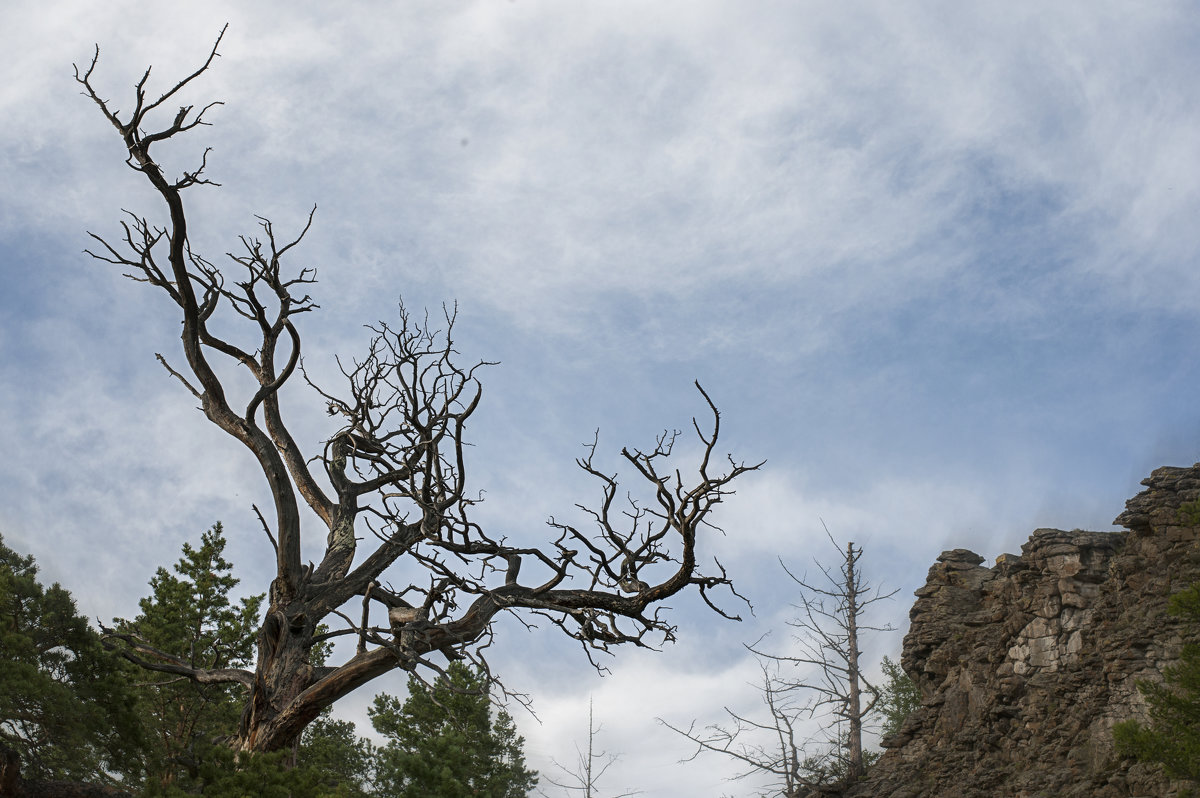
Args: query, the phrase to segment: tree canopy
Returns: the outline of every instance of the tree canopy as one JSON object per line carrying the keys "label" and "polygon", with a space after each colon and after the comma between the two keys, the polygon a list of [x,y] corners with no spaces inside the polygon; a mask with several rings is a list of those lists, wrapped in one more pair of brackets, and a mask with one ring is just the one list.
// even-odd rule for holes
{"label": "tree canopy", "polygon": [[[141,613],[132,620],[118,620],[114,627],[135,644],[120,651],[133,664],[143,666],[150,651],[157,652],[155,661],[175,661],[183,668],[219,669],[244,666],[253,661],[255,634],[259,624],[263,595],[251,596],[234,603],[229,594],[240,581],[232,575],[232,565],[222,556],[227,542],[220,522],[202,534],[198,545],[184,542],[181,557],[170,571],[160,566],[150,581],[151,594],[139,601]],[[245,688],[237,684],[196,682],[178,674],[145,672],[139,669],[134,678],[138,683],[141,719],[150,737],[147,780],[163,789],[174,783],[185,785],[199,779],[200,763],[215,741],[236,735]]]}
{"label": "tree canopy", "polygon": [[328,711],[307,727],[298,747],[296,758],[296,766],[316,774],[320,795],[335,798],[363,798],[377,794],[373,788],[377,751],[369,741],[359,736],[354,723],[329,717]]}
{"label": "tree canopy", "polygon": [[18,755],[23,778],[34,780],[104,781],[117,784],[120,776],[137,777],[141,764],[143,733],[133,706],[134,702],[120,665],[103,651],[99,636],[78,613],[70,593],[56,582],[47,588],[37,579],[38,569],[32,556],[21,556],[0,539],[0,744]]}
{"label": "tree canopy", "polygon": [[403,703],[388,695],[377,695],[369,714],[374,728],[387,738],[377,757],[377,782],[382,794],[404,798],[523,798],[537,783],[536,773],[524,767],[523,738],[518,735],[511,717],[503,709],[494,709],[488,693],[489,681],[483,673],[456,661],[430,685],[411,675],[408,681],[409,696]]}
{"label": "tree canopy", "polygon": [[879,698],[875,710],[882,718],[880,733],[883,738],[898,733],[907,717],[921,705],[921,694],[918,686],[904,671],[899,664],[884,655],[881,665],[884,680],[879,689]]}
{"label": "tree canopy", "polygon": [[[68,592],[59,585],[43,588],[33,561],[0,544],[0,753],[25,766],[18,794],[91,794],[220,798],[361,798],[395,796],[519,798],[536,784],[536,774],[524,766],[523,741],[506,711],[493,709],[485,674],[456,660],[432,686],[413,676],[405,702],[385,694],[377,695],[370,716],[387,743],[379,748],[358,735],[354,723],[332,718],[328,710],[311,723],[293,748],[274,752],[237,751],[223,742],[235,737],[241,719],[239,695],[227,682],[208,684],[166,674],[156,679],[135,664],[150,651],[162,661],[215,668],[235,666],[251,657],[262,596],[231,599],[237,580],[223,554],[227,542],[220,523],[201,534],[198,544],[184,542],[181,556],[171,569],[157,568],[136,618],[114,622],[122,636],[117,657],[77,613]],[[16,782],[16,768],[0,757],[0,796]],[[322,666],[329,646],[313,646],[314,667]],[[105,785],[118,785],[124,792],[105,791]]]}

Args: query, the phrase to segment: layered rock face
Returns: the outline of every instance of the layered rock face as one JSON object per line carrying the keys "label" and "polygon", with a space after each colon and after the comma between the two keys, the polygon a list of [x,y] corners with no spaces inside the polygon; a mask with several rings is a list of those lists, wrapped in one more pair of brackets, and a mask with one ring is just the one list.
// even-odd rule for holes
{"label": "layered rock face", "polygon": [[911,628],[904,642],[902,666],[921,688],[924,705],[909,717],[899,734],[883,742],[887,750],[865,781],[847,793],[854,798],[972,798],[1054,796],[1182,796],[1184,786],[1165,780],[1156,768],[1115,757],[1110,729],[1119,720],[1144,716],[1145,705],[1135,686],[1139,679],[1159,679],[1163,667],[1177,661],[1184,640],[1196,640],[1195,630],[1165,613],[1168,596],[1200,579],[1200,466],[1159,469],[1143,482],[1147,487],[1114,522],[1129,531],[1115,533],[1037,529],[1018,555],[1002,554],[990,569],[976,553],[960,549],[941,554],[911,611]]}

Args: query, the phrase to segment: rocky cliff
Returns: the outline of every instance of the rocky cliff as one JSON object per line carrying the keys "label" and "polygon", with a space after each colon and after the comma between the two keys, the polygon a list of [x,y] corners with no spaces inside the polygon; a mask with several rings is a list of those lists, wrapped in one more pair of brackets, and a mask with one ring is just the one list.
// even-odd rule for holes
{"label": "rocky cliff", "polygon": [[1117,720],[1144,716],[1144,704],[1135,686],[1139,679],[1157,679],[1163,667],[1177,659],[1184,641],[1195,631],[1165,613],[1167,597],[1200,578],[1200,466],[1159,469],[1143,482],[1147,487],[1114,522],[1129,531],[1112,533],[1038,529],[1017,555],[1002,554],[989,569],[980,555],[961,549],[944,552],[931,569],[911,611],[911,628],[904,641],[902,666],[921,688],[924,705],[909,717],[899,734],[884,741],[886,752],[865,781],[847,793],[854,798],[959,798],[1057,796],[1182,796],[1183,785],[1166,781],[1156,769],[1114,756],[1110,729]]}

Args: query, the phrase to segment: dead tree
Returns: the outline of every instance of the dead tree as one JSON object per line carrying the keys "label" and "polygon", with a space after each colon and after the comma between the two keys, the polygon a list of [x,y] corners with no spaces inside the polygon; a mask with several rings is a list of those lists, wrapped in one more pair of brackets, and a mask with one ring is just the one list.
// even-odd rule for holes
{"label": "dead tree", "polygon": [[659,717],[658,722],[697,744],[696,751],[683,761],[690,762],[706,751],[721,753],[739,762],[743,768],[732,778],[736,780],[763,774],[772,779],[771,792],[762,794],[796,798],[809,795],[818,785],[819,778],[809,767],[812,763],[805,753],[805,748],[813,743],[813,739],[805,736],[805,707],[796,705],[796,700],[780,683],[777,673],[768,663],[760,661],[762,676],[761,696],[768,711],[768,718],[759,719],[724,708],[729,720],[722,723],[715,723],[698,730],[695,721],[686,729],[675,726]]}
{"label": "dead tree", "polygon": [[[184,193],[207,184],[208,149],[175,178],[157,158],[158,146],[204,125],[218,102],[167,110],[177,94],[211,68],[218,54],[220,35],[202,65],[155,98],[148,92],[149,68],[135,85],[132,108],[123,114],[94,87],[99,47],[85,68],[75,67],[77,83],[121,136],[129,166],[142,175],[165,205],[168,219],[163,226],[127,212],[119,242],[92,235],[98,245],[87,254],[127,270],[125,275],[162,293],[177,306],[182,323],[183,366],[177,368],[159,354],[163,367],[193,395],[206,418],[246,448],[264,473],[274,513],[256,512],[277,556],[253,669],[202,670],[131,635],[108,632],[108,641],[139,666],[205,683],[237,683],[246,689],[246,703],[235,748],[266,752],[289,746],[320,711],[357,687],[395,668],[438,668],[448,658],[473,658],[490,641],[494,619],[502,612],[541,616],[581,643],[589,655],[622,644],[646,645],[673,638],[675,630],[656,606],[691,586],[721,615],[710,593],[733,587],[722,567],[706,575],[697,563],[697,544],[734,478],[757,468],[717,454],[720,415],[706,393],[696,384],[711,414],[711,426],[692,423],[701,443],[699,463],[687,481],[668,460],[679,432],[662,434],[651,449],[621,449],[650,498],[621,505],[617,479],[594,464],[595,441],[577,464],[600,484],[600,500],[583,529],[551,518],[551,540],[541,547],[520,547],[482,529],[471,517],[479,496],[468,493],[465,430],[481,399],[480,371],[487,363],[460,366],[452,338],[455,310],[436,320],[414,318],[401,307],[397,324],[377,323],[365,356],[339,365],[345,380],[340,388],[317,387],[302,370],[299,319],[319,307],[307,292],[315,281],[314,269],[285,267],[312,222],[312,213],[297,236],[282,239],[270,221],[260,218],[260,235],[240,237],[240,246],[222,269],[191,248]],[[314,457],[307,457],[288,425],[279,396],[298,374],[340,426]],[[301,561],[302,501],[318,518],[326,546],[318,564]],[[340,634],[354,638],[357,652],[336,667],[311,663],[311,647]],[[231,366],[247,377],[240,393],[229,377]]]}
{"label": "dead tree", "polygon": [[[541,779],[564,790],[569,794],[577,794],[582,798],[601,798],[599,791],[599,782],[620,757],[616,754],[603,751],[596,752],[596,738],[602,728],[595,726],[592,702],[589,698],[589,720],[586,752],[576,745],[576,762],[574,767],[567,767],[556,760],[552,760],[562,773],[561,781],[542,773]],[[640,794],[640,789],[612,795],[611,798],[627,798]]]}
{"label": "dead tree", "polygon": [[826,534],[842,557],[837,571],[815,562],[822,578],[816,582],[794,574],[780,561],[786,573],[800,588],[799,603],[793,606],[798,614],[787,624],[795,630],[793,654],[767,653],[756,644],[747,647],[758,658],[762,671],[761,694],[768,716],[762,720],[725,708],[729,720],[697,730],[695,723],[685,730],[660,721],[698,746],[691,759],[705,751],[716,751],[747,765],[740,778],[755,773],[771,775],[784,798],[814,795],[855,782],[866,773],[862,740],[865,723],[878,701],[879,691],[862,675],[860,633],[871,631],[891,631],[891,627],[865,625],[863,615],[871,605],[895,595],[895,590],[885,594],[865,582],[859,563],[863,550],[848,542],[843,552],[826,528]]}

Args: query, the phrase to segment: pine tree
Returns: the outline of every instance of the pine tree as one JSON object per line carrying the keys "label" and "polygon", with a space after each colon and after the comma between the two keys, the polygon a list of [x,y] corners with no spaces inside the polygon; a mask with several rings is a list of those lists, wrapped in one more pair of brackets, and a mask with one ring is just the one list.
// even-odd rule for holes
{"label": "pine tree", "polygon": [[102,649],[98,635],[78,613],[69,592],[56,583],[45,589],[36,578],[38,570],[32,557],[22,556],[6,546],[0,536],[0,746],[13,750],[20,759],[21,775],[28,780],[58,779],[72,781],[113,782],[115,774],[135,775],[140,768],[141,735],[121,666]]}
{"label": "pine tree", "polygon": [[522,737],[518,736],[512,718],[501,709],[493,715],[486,676],[456,661],[431,687],[415,677],[408,678],[409,697],[402,703],[391,695],[377,695],[369,714],[376,730],[388,739],[377,755],[377,785],[382,794],[404,798],[522,798],[537,782],[536,772],[525,768]]}
{"label": "pine tree", "polygon": [[880,690],[880,695],[876,710],[883,717],[881,736],[886,737],[898,733],[909,714],[921,705],[921,694],[916,684],[902,669],[899,664],[884,655],[881,666],[885,681]]}
{"label": "pine tree", "polygon": [[[255,634],[263,595],[245,598],[234,604],[228,596],[239,580],[231,575],[231,564],[222,557],[226,542],[220,522],[202,534],[199,546],[183,543],[183,554],[171,573],[160,567],[150,582],[152,594],[139,602],[141,613],[132,621],[117,620],[118,629],[124,634],[133,634],[153,648],[186,660],[189,666],[210,669],[242,666],[253,662]],[[164,791],[169,785],[192,785],[200,776],[200,764],[221,737],[236,734],[242,698],[237,687],[226,684],[201,684],[182,678],[152,674],[137,668],[143,709],[143,721],[152,736],[152,753],[146,778],[150,788]]]}
{"label": "pine tree", "polygon": [[[1113,729],[1114,740],[1119,753],[1133,756],[1142,761],[1162,763],[1169,777],[1200,781],[1200,645],[1189,644],[1184,646],[1178,665],[1165,669],[1163,683],[1140,682],[1137,687],[1145,697],[1149,708],[1150,726],[1132,720],[1117,724]],[[1169,613],[1200,623],[1200,582],[1172,597],[1169,603]]]}
{"label": "pine tree", "polygon": [[211,798],[368,798],[366,784],[370,771],[370,744],[355,735],[352,723],[321,718],[309,726],[295,753],[285,750],[265,753],[237,752],[227,745],[206,745],[188,775],[164,788],[151,784],[146,794],[180,798],[195,794]]}
{"label": "pine tree", "polygon": [[320,795],[341,798],[364,798],[371,794],[368,789],[372,776],[375,753],[371,743],[358,735],[354,723],[331,718],[328,710],[306,728],[297,750],[296,767],[314,774],[321,788]]}
{"label": "pine tree", "polygon": [[290,752],[285,750],[266,753],[242,752],[237,754],[229,746],[212,746],[196,765],[194,777],[190,777],[192,793],[187,792],[177,784],[170,785],[163,794],[172,798],[181,798],[190,794],[198,794],[208,798],[345,798],[348,794],[324,789],[318,774],[310,769],[289,767]]}

